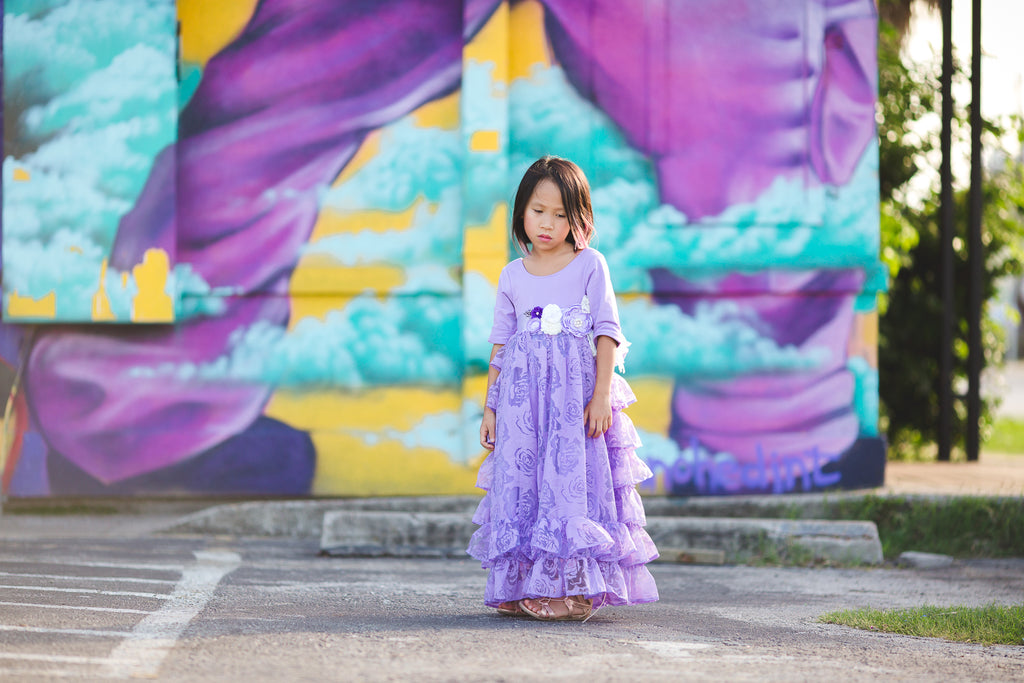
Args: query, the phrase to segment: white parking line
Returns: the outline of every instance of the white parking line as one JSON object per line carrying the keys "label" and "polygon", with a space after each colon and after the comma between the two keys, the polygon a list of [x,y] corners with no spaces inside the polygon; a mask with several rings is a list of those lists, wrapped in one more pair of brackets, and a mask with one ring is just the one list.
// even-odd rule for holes
{"label": "white parking line", "polygon": [[20,590],[50,592],[60,592],[103,595],[112,596],[123,596],[161,599],[165,600],[170,598],[170,594],[162,593],[151,593],[124,591],[106,591],[97,589],[75,588],[67,588],[44,586],[4,585],[0,585],[0,589]]}
{"label": "white parking line", "polygon": [[43,559],[26,559],[26,556],[0,555],[0,563],[41,564],[51,564],[63,567],[70,566],[101,568],[108,568],[151,571],[168,571],[180,573],[184,570],[185,564],[122,563],[65,560],[57,561],[51,561]]}
{"label": "white parking line", "polygon": [[70,580],[92,582],[146,583],[165,584],[173,584],[177,581],[166,579],[150,579],[130,577],[103,577],[72,575],[39,574],[27,573],[6,572],[0,571],[0,576],[11,577],[21,577],[42,578],[62,580]]}
{"label": "white parking line", "polygon": [[16,632],[57,634],[81,636],[114,637],[122,637],[130,634],[129,632],[121,630],[69,629],[71,628],[53,628],[0,624],[0,631]]}
{"label": "white parking line", "polygon": [[49,609],[81,610],[86,611],[109,612],[132,614],[149,614],[151,611],[134,609],[86,606],[58,605],[50,604],[0,601],[0,605],[9,606],[27,607]]}
{"label": "white parking line", "polygon": [[[147,615],[130,630],[52,628],[7,624],[0,624],[0,632],[13,632],[109,638],[116,638],[121,642],[105,657],[36,654],[32,653],[0,653],[0,661],[47,663],[53,665],[68,665],[67,669],[43,669],[0,667],[0,679],[25,675],[57,677],[98,678],[153,678],[187,626],[209,602],[222,578],[238,567],[242,559],[235,553],[224,551],[196,551],[196,563],[188,566],[146,565],[129,565],[122,563],[60,563],[61,565],[98,566],[148,570],[175,570],[182,573],[179,581],[104,578],[110,580],[175,584],[170,593],[149,593],[129,591],[111,591],[87,588],[38,586],[0,585],[0,589],[154,598],[165,601],[156,611],[104,607],[38,604],[27,602],[1,601],[0,605],[52,609],[74,609]],[[73,579],[87,582],[98,578],[0,572],[0,576],[58,579]],[[6,562],[28,562],[23,557]]]}
{"label": "white parking line", "polygon": [[77,679],[90,678],[95,678],[95,675],[79,671],[75,671],[59,669],[15,668],[7,667],[5,668],[0,668],[0,680],[4,680],[19,681],[25,679],[37,680],[41,678],[47,679],[62,678],[73,678]]}
{"label": "white parking line", "polygon": [[0,653],[0,659],[24,661],[42,661],[54,663],[85,664],[101,664],[106,663],[107,658],[103,657],[93,657],[66,655],[34,654],[32,653]]}
{"label": "white parking line", "polygon": [[185,569],[169,600],[160,609],[144,618],[111,653],[105,668],[107,675],[118,677],[133,677],[150,678],[156,676],[164,659],[171,650],[186,627],[208,603],[221,579],[239,566],[241,559],[236,553],[224,551],[195,551],[197,563]]}

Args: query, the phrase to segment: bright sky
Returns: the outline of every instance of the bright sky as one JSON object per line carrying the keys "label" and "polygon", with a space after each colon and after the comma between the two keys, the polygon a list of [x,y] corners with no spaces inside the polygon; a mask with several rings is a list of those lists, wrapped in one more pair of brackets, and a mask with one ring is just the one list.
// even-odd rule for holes
{"label": "bright sky", "polygon": [[[1024,0],[982,0],[982,112],[987,117],[1011,114],[1024,114],[1024,43],[1020,31],[1024,24]],[[941,20],[938,13],[925,13],[920,7],[911,26],[911,36],[908,46],[910,55],[917,59],[926,59],[932,54],[941,54]],[[953,0],[953,41],[960,59],[969,67],[971,43],[972,0]]]}

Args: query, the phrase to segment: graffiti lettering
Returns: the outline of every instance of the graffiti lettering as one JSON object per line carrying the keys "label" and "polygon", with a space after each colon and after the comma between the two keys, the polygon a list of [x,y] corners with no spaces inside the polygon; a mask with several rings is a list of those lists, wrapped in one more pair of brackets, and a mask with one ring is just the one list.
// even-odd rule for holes
{"label": "graffiti lettering", "polygon": [[[688,453],[693,455],[688,459],[681,456],[671,463],[653,461],[649,464],[656,474],[661,471],[666,491],[671,492],[687,487],[694,488],[698,494],[713,494],[762,491],[776,494],[796,491],[798,481],[802,492],[836,486],[841,480],[840,472],[824,472],[823,467],[838,461],[840,456],[822,454],[816,446],[802,453],[778,453],[773,451],[766,456],[762,447],[758,444],[754,461],[743,463],[730,459],[718,459],[700,449],[696,439],[692,439]],[[656,486],[653,479],[644,485],[649,491]]]}

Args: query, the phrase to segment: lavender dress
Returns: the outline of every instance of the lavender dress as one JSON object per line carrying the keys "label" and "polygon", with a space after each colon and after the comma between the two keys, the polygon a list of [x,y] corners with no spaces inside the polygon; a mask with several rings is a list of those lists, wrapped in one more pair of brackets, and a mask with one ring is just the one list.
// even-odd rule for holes
{"label": "lavender dress", "polygon": [[480,526],[471,539],[468,552],[489,570],[484,602],[492,607],[509,600],[584,594],[598,606],[652,602],[658,599],[657,587],[645,564],[657,557],[657,550],[646,531],[643,504],[634,486],[653,475],[634,450],[641,444],[631,420],[620,411],[636,400],[626,381],[614,373],[611,386],[612,426],[602,437],[588,438],[582,416],[595,387],[594,338],[603,334],[616,340],[622,353],[628,345],[619,327],[617,310],[605,260],[598,251],[586,248],[558,273],[538,277],[527,273],[521,259],[508,264],[501,273],[490,343],[505,344],[492,361],[501,371],[486,401],[497,414],[496,447],[480,468],[477,485],[487,491],[473,519]]}

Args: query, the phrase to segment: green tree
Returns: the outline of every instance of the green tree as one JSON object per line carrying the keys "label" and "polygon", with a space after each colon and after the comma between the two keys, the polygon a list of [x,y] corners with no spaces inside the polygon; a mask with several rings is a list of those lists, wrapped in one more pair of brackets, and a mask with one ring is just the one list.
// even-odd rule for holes
{"label": "green tree", "polygon": [[[882,425],[895,457],[921,457],[937,439],[938,408],[939,345],[942,316],[939,223],[939,190],[934,173],[925,173],[938,148],[939,66],[937,62],[918,64],[909,60],[901,50],[912,2],[880,2],[879,53],[879,106],[881,257],[890,271],[890,292],[880,300],[879,372]],[[988,174],[984,182],[983,242],[985,246],[983,300],[992,302],[997,278],[1020,273],[1024,240],[1024,183],[1020,163],[1007,159],[1004,167]],[[967,390],[967,214],[968,192],[963,188],[955,192],[955,230],[954,393],[961,395]],[[1002,362],[1004,342],[987,306],[983,322],[984,365]],[[953,418],[954,443],[962,448],[966,427],[966,410],[963,402],[957,400]],[[955,149],[965,148],[968,129],[965,106],[958,106],[954,123]],[[1019,118],[999,125],[985,122],[987,147],[994,149],[1007,126],[1022,130]],[[982,437],[991,426],[992,399],[982,398]],[[957,69],[955,78],[962,83],[965,75]]]}

